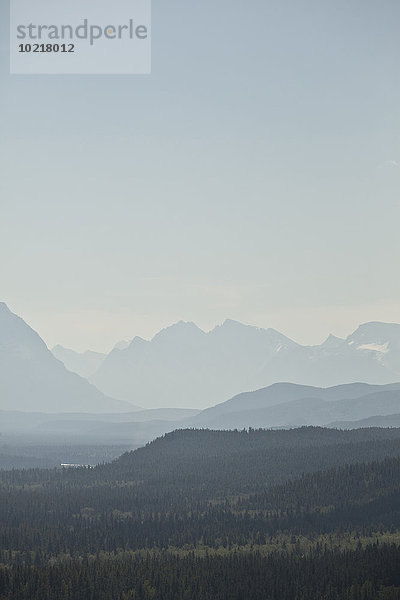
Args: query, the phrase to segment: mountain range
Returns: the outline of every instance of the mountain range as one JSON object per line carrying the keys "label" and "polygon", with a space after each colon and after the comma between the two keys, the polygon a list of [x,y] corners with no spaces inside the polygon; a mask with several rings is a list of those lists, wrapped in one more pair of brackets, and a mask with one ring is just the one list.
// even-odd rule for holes
{"label": "mountain range", "polygon": [[[258,389],[283,381],[312,386],[327,387],[362,381],[372,384],[384,384],[400,381],[400,325],[396,324],[374,322],[363,324],[344,340],[331,335],[323,344],[314,346],[302,346],[274,329],[264,329],[246,325],[227,319],[223,324],[206,333],[192,323],[180,322],[161,331],[150,342],[136,336],[126,348],[116,348],[99,362],[98,370],[89,377],[90,381],[106,394],[148,408],[164,407],[205,408],[216,404],[241,392]],[[82,363],[89,357],[82,355]],[[59,348],[56,355],[61,358]]]}
{"label": "mountain range", "polygon": [[[325,424],[399,413],[396,402],[397,387],[376,389],[365,385],[383,385],[400,381],[400,325],[374,322],[362,325],[345,340],[331,336],[320,346],[303,346],[272,329],[263,329],[228,320],[208,333],[201,330],[193,323],[180,322],[159,332],[150,342],[136,336],[126,348],[126,341],[114,348],[109,355],[90,352],[80,354],[57,347],[51,353],[41,338],[20,318],[12,313],[4,303],[0,303],[0,410],[12,410],[44,412],[132,413],[139,405],[145,409],[159,408],[202,409],[220,405],[196,416],[186,415],[197,426],[245,426],[263,425],[269,427],[296,424]],[[219,423],[218,413],[228,397],[230,408],[236,402],[245,403],[241,410],[252,414],[230,417]],[[346,402],[368,396],[371,410],[363,404],[346,412],[345,407],[334,402]],[[365,381],[352,388],[338,384]],[[152,420],[164,420],[163,413],[153,414]],[[287,384],[272,386],[281,381],[296,383],[294,387]],[[73,370],[88,376],[90,382],[77,374]],[[335,387],[334,399],[331,391],[320,389]],[[260,406],[254,405],[256,398],[262,398]],[[379,394],[379,403],[374,399],[373,394]],[[256,419],[256,410],[264,411]],[[64,365],[56,356],[64,358]]]}

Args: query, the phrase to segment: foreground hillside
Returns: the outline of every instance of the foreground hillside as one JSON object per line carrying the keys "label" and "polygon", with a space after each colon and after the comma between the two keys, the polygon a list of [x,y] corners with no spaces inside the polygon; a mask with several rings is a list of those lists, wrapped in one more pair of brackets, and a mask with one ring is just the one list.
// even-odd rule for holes
{"label": "foreground hillside", "polygon": [[400,429],[370,429],[351,431],[315,428],[303,428],[289,431],[234,431],[180,430],[167,435],[110,463],[93,469],[12,471],[0,473],[0,599],[37,600],[124,600],[133,599],[200,600],[229,599],[280,600],[400,598]]}

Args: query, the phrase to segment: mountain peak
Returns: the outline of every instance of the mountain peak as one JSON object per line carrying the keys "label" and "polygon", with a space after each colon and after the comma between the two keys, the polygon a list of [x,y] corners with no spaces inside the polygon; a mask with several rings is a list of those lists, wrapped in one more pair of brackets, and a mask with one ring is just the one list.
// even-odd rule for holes
{"label": "mountain peak", "polygon": [[136,348],[149,343],[148,341],[138,336],[135,336],[131,341],[126,348],[114,348],[114,350],[118,350],[122,351],[136,349]]}
{"label": "mountain peak", "polygon": [[[42,339],[22,318],[11,312],[5,304],[1,302],[0,307],[1,326],[0,331],[0,409],[5,410],[31,410],[47,412],[76,411],[99,412],[120,412],[129,410],[132,405],[107,397],[84,379],[66,369],[63,363],[51,353]],[[75,353],[62,349],[59,345],[58,350],[67,353]]]}
{"label": "mountain peak", "polygon": [[204,331],[199,328],[194,322],[186,322],[182,320],[162,330],[153,337],[152,341],[169,340],[174,339],[181,341],[184,339],[190,339],[196,336],[201,336],[205,335]]}
{"label": "mountain peak", "polygon": [[324,348],[334,348],[340,346],[345,340],[336,336],[332,334],[329,334],[329,335],[325,341],[320,345]]}
{"label": "mountain peak", "polygon": [[20,317],[12,312],[5,303],[1,302],[0,305],[1,326],[0,331],[0,343],[4,349],[7,344],[10,351],[14,348],[15,349],[17,343],[22,343],[25,345],[25,349],[32,345],[38,349],[40,345],[42,351],[47,351],[47,347],[43,341],[35,331]]}
{"label": "mountain peak", "polygon": [[359,326],[356,330],[352,335],[353,335],[357,332],[362,331],[370,331],[393,330],[400,330],[400,324],[392,322],[370,321],[372,322],[367,322],[359,325]]}
{"label": "mountain peak", "polygon": [[400,324],[394,323],[389,323],[374,321],[362,324],[346,339],[349,344],[358,344],[375,343],[380,344],[389,343],[395,340],[398,340],[400,331]]}
{"label": "mountain peak", "polygon": [[238,321],[231,319],[225,319],[221,326],[224,327],[246,327],[248,326]]}

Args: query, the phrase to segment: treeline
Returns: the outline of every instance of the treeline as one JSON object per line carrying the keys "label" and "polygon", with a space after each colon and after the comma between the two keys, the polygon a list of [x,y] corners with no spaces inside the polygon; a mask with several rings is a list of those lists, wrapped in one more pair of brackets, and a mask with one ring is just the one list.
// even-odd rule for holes
{"label": "treeline", "polygon": [[0,600],[221,600],[311,600],[400,600],[400,549],[393,545],[375,545],[344,552],[323,551],[313,556],[279,553],[264,558],[259,553],[245,554],[235,553],[228,556],[216,556],[201,558],[192,555],[185,558],[167,556],[134,558],[122,553],[107,560],[95,557],[69,561],[41,568],[22,566],[5,569],[0,567]]}

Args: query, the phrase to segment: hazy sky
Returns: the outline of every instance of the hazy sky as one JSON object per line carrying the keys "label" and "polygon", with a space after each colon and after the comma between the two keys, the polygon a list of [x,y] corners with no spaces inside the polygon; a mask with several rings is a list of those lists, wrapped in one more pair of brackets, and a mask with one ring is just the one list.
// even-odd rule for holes
{"label": "hazy sky", "polygon": [[400,321],[399,235],[400,217],[400,1],[392,0],[153,0],[153,74],[149,76],[9,76],[8,71],[8,9],[3,1],[0,10],[1,46],[0,82],[0,298],[30,323],[51,347],[55,342],[77,349],[107,350],[119,339],[150,335],[179,319],[192,320],[206,330],[227,317],[265,327],[272,326],[302,343],[319,343],[331,332],[344,336],[365,320]]}

